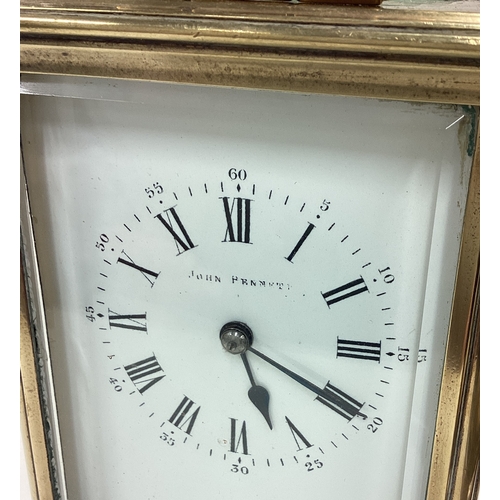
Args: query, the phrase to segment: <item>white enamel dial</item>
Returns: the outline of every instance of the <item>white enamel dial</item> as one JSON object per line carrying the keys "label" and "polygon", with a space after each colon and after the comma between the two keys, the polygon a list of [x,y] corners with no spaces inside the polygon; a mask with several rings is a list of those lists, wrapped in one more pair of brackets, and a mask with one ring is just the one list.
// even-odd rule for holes
{"label": "white enamel dial", "polygon": [[60,97],[30,96],[23,100],[23,152],[39,262],[60,430],[65,489],[69,499],[96,499],[289,498],[407,500],[424,497],[437,397],[463,206],[470,159],[462,156],[466,128],[445,128],[464,113],[460,109],[279,93],[101,81],[36,80],[36,92]]}

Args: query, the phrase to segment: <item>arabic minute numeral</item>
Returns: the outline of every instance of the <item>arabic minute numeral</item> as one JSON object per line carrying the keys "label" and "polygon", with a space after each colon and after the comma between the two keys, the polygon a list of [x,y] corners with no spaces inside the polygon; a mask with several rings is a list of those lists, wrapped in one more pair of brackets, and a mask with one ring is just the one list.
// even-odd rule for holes
{"label": "arabic minute numeral", "polygon": [[329,208],[329,206],[331,202],[325,199],[320,207],[319,207],[321,211],[326,212]]}
{"label": "arabic minute numeral", "polygon": [[110,384],[113,385],[114,388],[116,392],[120,392],[122,391],[122,387],[118,384],[118,380],[114,378],[110,378],[109,381]]}
{"label": "arabic minute numeral", "polygon": [[390,270],[390,267],[386,267],[385,269],[378,269],[379,272],[383,277],[384,282],[387,284],[393,283],[395,279],[394,275],[386,272]]}
{"label": "arabic minute numeral", "polygon": [[402,347],[398,346],[398,361],[403,362],[409,361],[410,359],[410,349],[405,347]]}
{"label": "arabic minute numeral", "polygon": [[314,471],[314,470],[322,468],[324,464],[318,459],[315,459],[315,460],[311,462],[312,461],[307,462],[304,464],[307,469],[308,472]]}
{"label": "arabic minute numeral", "polygon": [[370,423],[367,425],[367,429],[371,431],[373,433],[375,433],[383,423],[382,419],[379,417],[374,417],[372,421],[372,423]]}
{"label": "arabic minute numeral", "polygon": [[109,242],[109,237],[105,234],[101,234],[99,238],[99,241],[96,242],[96,248],[100,249],[101,251],[105,251],[106,247],[105,248],[105,244]]}
{"label": "arabic minute numeral", "polygon": [[149,186],[145,188],[145,191],[149,198],[153,198],[156,194],[162,194],[164,190],[162,186],[157,182],[156,182],[154,183],[153,183],[152,187]]}
{"label": "arabic minute numeral", "polygon": [[237,180],[243,181],[246,180],[247,176],[247,172],[243,169],[237,170],[236,168],[232,168],[228,171],[228,175],[230,179],[234,181]]}
{"label": "arabic minute numeral", "polygon": [[95,312],[93,307],[92,306],[88,306],[84,308],[87,314],[86,313],[86,317],[89,321],[94,322],[96,319],[93,313]]}
{"label": "arabic minute numeral", "polygon": [[161,436],[160,434],[160,439],[161,439],[166,442],[169,446],[174,446],[175,444],[175,439],[171,436],[170,436],[165,432],[163,432]]}
{"label": "arabic minute numeral", "polygon": [[240,466],[239,464],[232,464],[231,472],[236,473],[243,473],[241,474],[246,475],[250,472],[249,471],[248,467],[244,466]]}

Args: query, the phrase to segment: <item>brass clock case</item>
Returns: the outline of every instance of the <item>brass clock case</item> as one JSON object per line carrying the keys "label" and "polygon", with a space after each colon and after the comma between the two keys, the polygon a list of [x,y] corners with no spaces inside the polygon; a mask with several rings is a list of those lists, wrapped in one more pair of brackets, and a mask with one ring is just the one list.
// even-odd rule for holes
{"label": "brass clock case", "polygon": [[[36,74],[111,78],[327,94],[390,100],[479,106],[479,14],[390,7],[357,7],[269,2],[156,1],[119,3],[102,2],[30,2],[23,0],[21,4],[21,74]],[[479,482],[479,176],[479,132],[478,119],[472,170],[468,194],[441,390],[426,500],[476,499]],[[21,295],[21,407],[26,423],[26,446],[32,457],[32,488],[35,499],[53,499],[51,455],[40,388],[39,370],[35,361],[37,347],[33,331],[33,311],[43,309],[42,304],[30,305],[30,293],[23,289]],[[29,269],[30,275],[37,276],[37,269]],[[25,253],[35,254],[35,249],[24,249]]]}

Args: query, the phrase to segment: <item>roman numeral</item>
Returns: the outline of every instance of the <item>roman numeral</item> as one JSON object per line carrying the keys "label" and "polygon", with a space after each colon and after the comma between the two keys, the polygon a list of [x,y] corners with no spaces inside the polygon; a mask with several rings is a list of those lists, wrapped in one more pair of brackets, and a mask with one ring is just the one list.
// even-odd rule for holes
{"label": "roman numeral", "polygon": [[306,229],[288,257],[285,258],[290,262],[292,262],[292,260],[307,238],[315,227],[313,224],[309,223],[308,227]]}
{"label": "roman numeral", "polygon": [[155,281],[159,274],[144,267],[138,265],[122,250],[121,254],[126,258],[119,257],[117,262],[123,264],[139,271],[148,281],[151,285],[151,287],[154,285]]}
{"label": "roman numeral", "polygon": [[159,372],[164,372],[154,355],[139,361],[131,364],[124,367],[128,375],[141,394],[142,394],[166,376],[164,375],[152,377],[150,376]]}
{"label": "roman numeral", "polygon": [[130,314],[122,315],[108,309],[109,324],[111,328],[115,327],[116,328],[128,329],[146,332],[147,334],[146,317],[146,313],[140,314]]}
{"label": "roman numeral", "polygon": [[297,446],[297,451],[302,451],[303,447],[302,449],[300,442],[307,448],[311,447],[312,446],[304,436],[297,428],[289,419],[286,415],[285,417],[286,421],[289,427]]}
{"label": "roman numeral", "polygon": [[341,301],[364,292],[369,291],[362,277],[352,281],[344,285],[321,294],[329,307],[333,304]]}
{"label": "roman numeral", "polygon": [[131,364],[124,367],[128,375],[141,394],[143,394],[154,385],[166,376],[162,375],[159,377],[150,377],[153,373],[164,372],[153,353],[153,356]]}
{"label": "roman numeral", "polygon": [[236,453],[240,453],[239,449],[241,444],[242,449],[241,453],[248,455],[248,446],[246,426],[246,422],[243,421],[240,432],[238,438],[236,438],[237,432],[237,420],[230,417],[231,423],[231,430],[230,447],[230,451]]}
{"label": "roman numeral", "polygon": [[[200,405],[190,413],[189,413],[195,403],[191,400],[185,396],[170,418],[169,421],[178,428],[182,430],[187,434],[190,435],[200,409]],[[184,430],[183,428],[187,423],[187,428]]]}
{"label": "roman numeral", "polygon": [[251,200],[242,198],[233,198],[230,206],[229,197],[221,197],[223,203],[227,226],[224,242],[234,242],[251,243],[250,238],[250,228]]}
{"label": "roman numeral", "polygon": [[328,382],[320,395],[318,395],[316,399],[340,415],[348,420],[350,420],[356,416],[364,403],[360,403],[345,393],[335,387]]}
{"label": "roman numeral", "polygon": [[360,359],[375,361],[380,363],[381,349],[381,342],[370,342],[349,340],[337,338],[337,357],[342,357]]}
{"label": "roman numeral", "polygon": [[167,229],[174,239],[179,255],[195,247],[192,241],[178,215],[174,206],[164,211],[165,218],[161,213],[155,216],[164,226]]}

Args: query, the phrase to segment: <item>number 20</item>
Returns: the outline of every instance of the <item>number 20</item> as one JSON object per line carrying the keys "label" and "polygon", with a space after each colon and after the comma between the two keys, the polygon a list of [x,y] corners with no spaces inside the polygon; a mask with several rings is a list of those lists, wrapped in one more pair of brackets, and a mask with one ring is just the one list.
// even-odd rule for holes
{"label": "number 20", "polygon": [[379,417],[374,417],[373,422],[373,423],[368,424],[367,427],[368,430],[371,430],[372,433],[375,433],[378,429],[383,423],[382,419]]}

